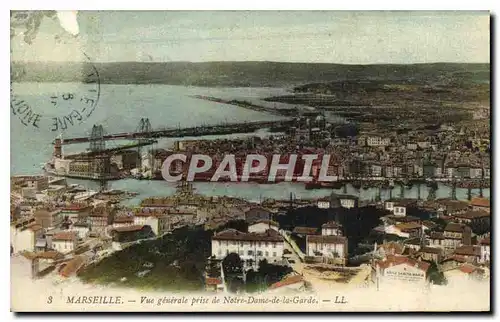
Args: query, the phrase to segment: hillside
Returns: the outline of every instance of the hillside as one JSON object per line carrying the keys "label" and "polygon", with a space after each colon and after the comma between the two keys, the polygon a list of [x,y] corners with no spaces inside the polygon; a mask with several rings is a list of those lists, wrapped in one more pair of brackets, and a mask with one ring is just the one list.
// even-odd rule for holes
{"label": "hillside", "polygon": [[[478,82],[480,83],[489,82],[490,76],[490,64],[465,64],[443,63],[403,65],[350,65],[307,63],[249,62],[207,62],[201,63],[179,62],[153,63],[129,62],[118,62],[116,63],[95,63],[102,84],[158,84],[204,86],[245,87],[272,87],[295,86],[304,84],[343,81],[347,80],[390,81],[412,84],[423,84],[447,82],[451,81],[462,83]],[[11,76],[13,81],[55,82],[78,81],[86,81],[88,76],[93,71],[90,63],[79,63],[71,62],[63,63],[49,62],[31,63],[11,62]]]}

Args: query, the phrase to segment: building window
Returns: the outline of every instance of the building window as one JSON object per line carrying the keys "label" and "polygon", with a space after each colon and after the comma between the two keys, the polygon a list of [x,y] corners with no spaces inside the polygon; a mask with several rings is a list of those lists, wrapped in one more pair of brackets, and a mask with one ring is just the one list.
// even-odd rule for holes
{"label": "building window", "polygon": [[268,247],[269,245],[269,243],[267,242],[265,242],[265,247]]}
{"label": "building window", "polygon": [[273,257],[276,257],[277,255],[277,253],[275,252],[273,252]]}
{"label": "building window", "polygon": [[269,252],[267,250],[265,253],[266,258],[267,257],[269,256]]}
{"label": "building window", "polygon": [[257,251],[257,256],[262,256],[263,252],[262,254],[262,251]]}
{"label": "building window", "polygon": [[276,243],[273,243],[273,248],[276,248]]}
{"label": "building window", "polygon": [[253,251],[249,250],[248,253],[249,256],[252,256],[253,255]]}

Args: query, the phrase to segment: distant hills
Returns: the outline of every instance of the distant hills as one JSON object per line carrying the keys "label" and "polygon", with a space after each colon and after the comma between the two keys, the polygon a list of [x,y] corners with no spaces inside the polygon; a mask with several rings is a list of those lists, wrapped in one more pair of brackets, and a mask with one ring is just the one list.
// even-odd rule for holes
{"label": "distant hills", "polygon": [[[490,64],[437,63],[427,64],[395,65],[351,65],[312,63],[250,62],[205,62],[201,63],[181,62],[148,62],[118,62],[114,63],[95,63],[102,84],[161,84],[193,86],[224,87],[285,87],[313,83],[332,82],[350,80],[384,81],[389,82],[426,84],[455,82],[464,83],[477,82],[482,83],[489,82],[490,76]],[[93,69],[89,63],[65,62],[11,62],[11,81],[52,82],[88,82]]]}

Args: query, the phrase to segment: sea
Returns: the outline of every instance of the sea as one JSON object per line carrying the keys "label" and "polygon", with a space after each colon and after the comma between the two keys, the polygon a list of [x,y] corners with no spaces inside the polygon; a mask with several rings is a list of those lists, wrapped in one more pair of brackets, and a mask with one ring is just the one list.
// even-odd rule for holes
{"label": "sea", "polygon": [[[141,118],[148,118],[153,129],[167,127],[190,127],[200,125],[207,125],[283,119],[283,117],[250,110],[241,107],[198,99],[192,96],[199,95],[216,97],[228,100],[240,100],[275,108],[291,107],[291,105],[264,101],[265,97],[290,94],[292,89],[282,88],[216,88],[163,85],[100,85],[98,102],[94,111],[88,118],[79,123],[75,122],[62,132],[51,131],[50,118],[59,115],[66,115],[79,104],[77,98],[88,93],[90,88],[95,88],[95,84],[63,83],[15,83],[11,85],[17,98],[24,100],[38,113],[42,115],[38,128],[31,125],[26,126],[21,123],[18,117],[11,112],[11,161],[10,169],[12,175],[43,174],[42,165],[51,158],[53,150],[52,142],[57,136],[68,137],[90,136],[93,125],[102,125],[106,134],[134,131],[138,129]],[[306,190],[303,184],[295,183],[262,184],[252,183],[224,183],[195,183],[194,187],[198,193],[210,196],[219,196],[224,195],[242,198],[257,202],[266,198],[281,199],[295,198],[304,199],[326,196],[332,193],[332,189]],[[126,179],[109,182],[108,188],[125,190],[138,193],[137,197],[127,200],[127,204],[136,204],[143,198],[154,196],[167,196],[175,193],[175,185],[162,181],[154,181]],[[348,184],[346,193],[357,196],[362,200],[374,200],[378,190],[374,188],[358,190]],[[64,146],[63,153],[73,153],[89,149],[89,143]],[[76,99],[70,104],[53,104],[53,97],[60,97],[71,92]],[[450,197],[452,188],[439,183],[436,198]],[[159,140],[155,148],[171,148],[174,142],[179,139],[169,138]],[[71,183],[78,183],[95,190],[99,185],[94,181],[67,179]],[[417,198],[419,187],[414,186],[410,189],[404,188],[404,198]],[[225,136],[229,138],[253,135],[263,136],[270,135],[266,128],[251,134],[237,134]],[[467,189],[456,188],[457,199],[467,200]],[[106,147],[116,147],[128,141],[106,141]],[[428,188],[424,184],[420,188],[420,198],[427,198]],[[390,195],[389,190],[382,190],[381,199],[388,199]],[[391,194],[395,197],[400,195],[400,187],[396,186]],[[483,196],[489,197],[490,189],[483,189]],[[333,190],[338,193],[345,193],[343,189]],[[478,195],[480,191],[475,189],[471,194]],[[205,139],[221,138],[222,136],[212,136]],[[185,137],[181,140],[194,139]]]}

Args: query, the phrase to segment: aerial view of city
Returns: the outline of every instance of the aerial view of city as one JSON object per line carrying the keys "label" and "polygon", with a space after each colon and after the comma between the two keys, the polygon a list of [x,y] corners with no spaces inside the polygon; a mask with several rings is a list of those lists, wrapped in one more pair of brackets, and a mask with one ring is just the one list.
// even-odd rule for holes
{"label": "aerial view of city", "polygon": [[[490,75],[490,12],[215,11],[11,11],[10,170],[11,311],[319,311],[490,311],[491,160]],[[461,295],[473,292],[474,300]]]}

